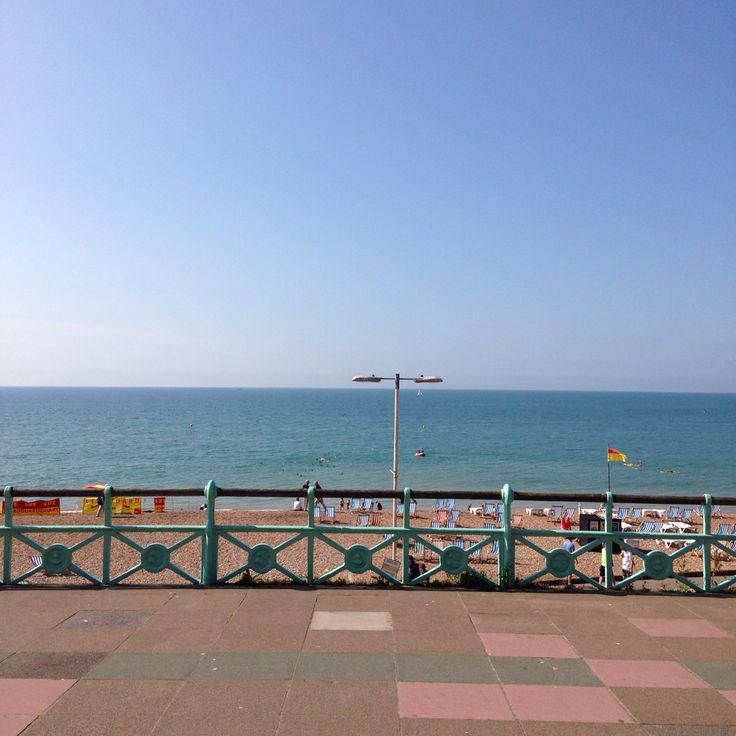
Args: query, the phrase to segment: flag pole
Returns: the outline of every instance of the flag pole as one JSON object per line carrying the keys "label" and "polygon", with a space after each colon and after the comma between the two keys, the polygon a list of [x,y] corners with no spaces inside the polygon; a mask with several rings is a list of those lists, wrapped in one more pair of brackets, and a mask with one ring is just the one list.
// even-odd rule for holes
{"label": "flag pole", "polygon": [[607,459],[608,481],[608,491],[610,494],[611,490],[611,481],[610,464],[610,460],[608,450],[607,452]]}

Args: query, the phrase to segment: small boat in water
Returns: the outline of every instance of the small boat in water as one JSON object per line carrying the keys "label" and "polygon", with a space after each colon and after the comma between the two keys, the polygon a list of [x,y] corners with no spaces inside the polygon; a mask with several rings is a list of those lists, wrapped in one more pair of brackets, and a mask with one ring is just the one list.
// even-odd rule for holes
{"label": "small boat in water", "polygon": [[426,454],[424,449],[420,449],[415,452],[415,457],[424,457],[427,455]]}

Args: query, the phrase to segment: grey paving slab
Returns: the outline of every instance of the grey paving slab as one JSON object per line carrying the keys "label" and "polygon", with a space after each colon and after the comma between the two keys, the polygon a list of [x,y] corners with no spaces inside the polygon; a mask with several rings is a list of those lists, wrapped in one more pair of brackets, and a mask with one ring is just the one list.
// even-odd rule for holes
{"label": "grey paving slab", "polygon": [[638,723],[651,723],[665,725],[701,725],[736,726],[736,708],[715,690],[704,689],[688,690],[684,689],[638,688],[611,688],[612,692],[631,713]]}
{"label": "grey paving slab", "polygon": [[306,651],[349,652],[394,652],[394,636],[392,631],[320,631],[310,630],[304,639],[302,649]]}
{"label": "grey paving slab", "polygon": [[524,726],[518,722],[466,720],[417,718],[402,718],[401,723],[401,736],[525,736]]}
{"label": "grey paving slab", "polygon": [[471,620],[476,630],[481,633],[523,633],[560,634],[560,628],[546,616],[530,613],[516,615],[512,614],[480,613],[471,613]]}
{"label": "grey paving slab", "polygon": [[569,659],[518,657],[491,657],[490,661],[500,681],[504,684],[552,685],[559,686],[602,686],[603,684],[582,659]]}
{"label": "grey paving slab", "polygon": [[397,653],[395,657],[396,669],[396,679],[400,681],[435,682],[498,683],[498,678],[491,665],[488,656],[419,654],[411,653]]}
{"label": "grey paving slab", "polygon": [[715,689],[724,690],[736,690],[736,661],[726,660],[722,661],[686,661],[682,663]]}
{"label": "grey paving slab", "polygon": [[166,711],[165,716],[158,721],[152,731],[152,736],[181,736],[185,734],[210,734],[216,736],[276,736],[283,706],[290,683],[286,681],[238,681],[227,685],[223,682],[200,681],[187,681],[176,694]]}
{"label": "grey paving slab", "polygon": [[220,652],[206,654],[195,666],[190,676],[192,680],[290,680],[294,674],[296,664],[298,656],[298,652]]}
{"label": "grey paving slab", "polygon": [[180,686],[178,682],[156,682],[135,680],[115,682],[115,692],[111,695],[111,682],[83,680],[78,682],[48,709],[43,713],[23,732],[23,736],[58,736],[67,734],[77,736],[100,736],[100,734],[141,735],[150,733],[153,725],[162,717]]}
{"label": "grey paving slab", "polygon": [[197,626],[177,626],[175,622],[168,628],[151,628],[145,627],[131,633],[118,647],[116,651],[147,652],[179,652],[206,651],[213,647],[221,637],[222,632],[221,628],[207,625],[206,621]]}
{"label": "grey paving slab", "polygon": [[649,736],[642,726],[635,724],[627,724],[619,723],[615,724],[605,723],[574,722],[556,723],[545,721],[523,721],[524,736],[593,736]]}
{"label": "grey paving slab", "polygon": [[87,673],[86,679],[97,680],[103,679],[112,680],[180,680],[187,679],[202,658],[203,654],[187,653],[156,653],[116,652],[109,655]]}
{"label": "grey paving slab", "polygon": [[668,725],[644,725],[641,727],[646,736],[736,736],[736,727],[732,726],[705,726],[701,725],[693,726],[674,725],[670,724]]}
{"label": "grey paving slab", "polygon": [[77,652],[110,652],[114,650],[132,634],[131,628],[108,628],[92,630],[77,627],[67,628],[56,627],[52,630],[46,631],[40,631],[34,636],[25,641],[19,651],[49,652],[54,651]]}
{"label": "grey paving slab", "polygon": [[80,610],[59,624],[59,628],[93,628],[108,627],[129,628],[134,629],[139,627],[155,613],[153,609],[121,610],[114,609],[110,610]]}
{"label": "grey paving slab", "polygon": [[397,691],[395,682],[341,682],[338,688],[325,681],[325,683],[294,681],[288,692],[282,713],[278,732],[278,736],[303,736],[307,734],[319,734],[323,736],[343,736],[347,734],[369,734],[373,736],[397,736],[400,732]]}
{"label": "grey paving slab", "polygon": [[345,681],[353,680],[376,681],[395,681],[394,655],[381,653],[332,653],[302,652],[298,660],[293,679],[304,680]]}
{"label": "grey paving slab", "polygon": [[31,652],[27,653],[17,653],[0,662],[0,678],[78,679],[83,677],[107,655],[103,652]]}

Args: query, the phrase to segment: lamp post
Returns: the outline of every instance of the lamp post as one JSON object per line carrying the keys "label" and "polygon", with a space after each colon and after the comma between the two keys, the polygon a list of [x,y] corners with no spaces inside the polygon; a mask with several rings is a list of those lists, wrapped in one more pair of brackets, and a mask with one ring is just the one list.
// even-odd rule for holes
{"label": "lamp post", "polygon": [[[443,379],[437,376],[402,377],[398,372],[392,377],[384,377],[373,375],[357,375],[352,378],[352,382],[376,383],[386,380],[394,380],[394,430],[393,453],[392,484],[392,489],[394,494],[398,491],[398,468],[399,422],[399,403],[400,381],[411,381],[415,383],[438,383],[443,382]],[[397,501],[395,494],[392,503],[392,526],[396,527],[396,511]],[[395,541],[392,545],[392,558],[395,558]]]}

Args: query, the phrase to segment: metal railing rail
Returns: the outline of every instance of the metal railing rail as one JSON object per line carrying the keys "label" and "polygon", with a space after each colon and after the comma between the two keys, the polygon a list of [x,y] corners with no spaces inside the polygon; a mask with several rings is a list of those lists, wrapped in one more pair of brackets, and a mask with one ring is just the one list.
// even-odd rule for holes
{"label": "metal railing rail", "polygon": [[[714,583],[713,559],[736,561],[736,533],[713,534],[712,522],[715,506],[736,504],[736,498],[725,496],[656,496],[649,494],[569,493],[562,495],[532,492],[515,492],[507,485],[500,491],[433,490],[423,491],[407,488],[398,493],[381,489],[307,490],[307,526],[281,525],[242,525],[217,523],[215,515],[218,499],[231,497],[252,498],[291,498],[305,493],[291,489],[221,489],[211,480],[203,490],[195,489],[104,489],[104,516],[102,525],[16,525],[13,516],[13,498],[89,497],[90,491],[4,488],[5,512],[0,534],[3,544],[2,585],[20,585],[39,572],[55,574],[70,570],[93,585],[118,585],[141,570],[156,574],[168,569],[191,585],[222,585],[245,573],[265,574],[274,570],[295,583],[321,585],[343,572],[359,574],[369,572],[396,584],[421,584],[441,575],[473,577],[478,585],[493,589],[528,587],[543,577],[561,578],[571,575],[599,590],[619,590],[645,579],[659,580],[674,579],[690,590],[702,593],[721,592],[736,584],[736,574]],[[130,496],[203,497],[207,505],[204,525],[141,525],[113,523],[112,498]],[[426,527],[412,524],[411,502],[422,499],[500,500],[503,508],[503,526],[495,529]],[[605,520],[603,531],[515,528],[512,523],[513,504],[524,501],[599,503]],[[614,504],[693,505],[701,508],[703,533],[613,531]],[[317,525],[316,496],[323,498],[351,498],[396,499],[403,502],[403,513],[397,526]],[[641,563],[641,570],[617,582],[613,572],[613,544],[629,550]],[[73,553],[98,540],[102,541],[102,575],[96,575],[75,563]],[[605,579],[602,583],[578,568],[580,557],[602,545],[606,551]],[[201,564],[197,576],[173,563],[171,554],[189,544],[201,544]],[[522,579],[517,577],[516,548],[521,544],[541,556],[542,566]],[[279,553],[305,540],[306,544],[306,573],[293,571],[279,561]],[[39,553],[42,562],[13,576],[13,547],[18,542]],[[314,573],[314,549],[318,541],[336,551],[343,561],[321,574]],[[123,572],[112,573],[114,540],[137,552],[140,561]],[[226,571],[219,571],[219,546],[224,541],[245,552],[243,564]],[[699,584],[676,569],[675,563],[694,551],[702,554],[702,573]],[[419,547],[435,556],[438,562],[410,580],[409,557]],[[377,555],[395,544],[402,545],[400,572],[395,575],[378,564]],[[539,545],[542,539],[574,537],[583,542],[572,554],[561,547],[547,549]],[[670,552],[641,549],[631,540],[678,541],[684,545]],[[84,537],[70,546],[59,543],[44,545],[34,536],[76,534]],[[134,540],[130,534],[154,536],[173,533],[184,535],[169,545],[154,541],[145,545]],[[287,536],[276,544],[251,543],[238,537],[244,534],[274,534]],[[343,544],[336,536],[383,535],[376,544]],[[488,550],[497,546],[495,576],[486,574],[477,563],[491,560]],[[443,546],[436,537],[456,537],[455,541]]]}

